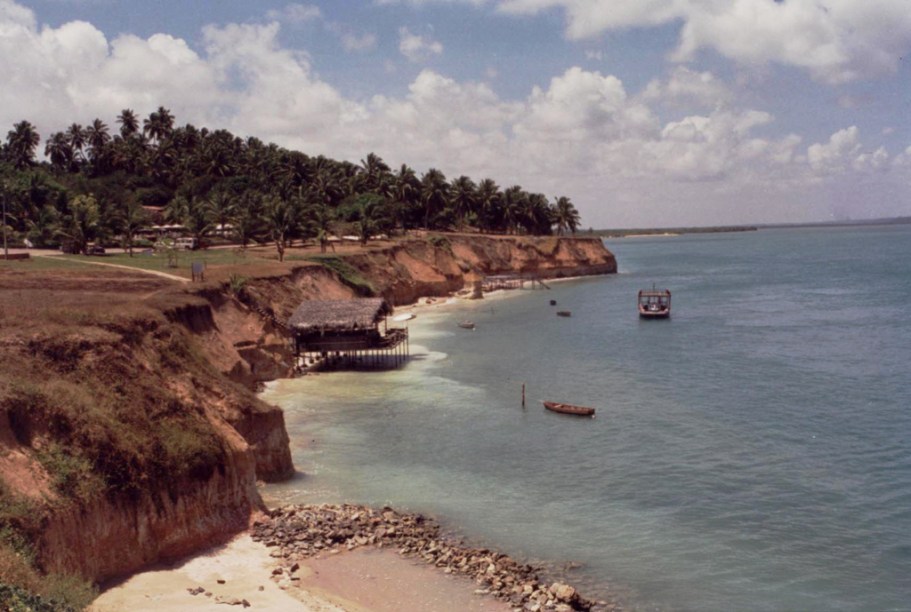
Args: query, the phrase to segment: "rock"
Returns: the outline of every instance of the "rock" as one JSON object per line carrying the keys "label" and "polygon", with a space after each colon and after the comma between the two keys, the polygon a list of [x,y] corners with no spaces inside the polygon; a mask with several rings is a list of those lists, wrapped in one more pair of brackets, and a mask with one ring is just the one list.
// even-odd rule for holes
{"label": "rock", "polygon": [[548,591],[558,600],[566,602],[572,601],[576,594],[576,592],[574,588],[568,585],[561,583],[553,583]]}
{"label": "rock", "polygon": [[403,556],[422,560],[448,574],[458,573],[474,580],[480,591],[509,602],[520,610],[529,605],[537,611],[550,612],[558,607],[587,610],[594,604],[580,597],[572,586],[555,582],[549,587],[540,584],[537,572],[542,569],[519,563],[508,556],[488,549],[469,547],[462,542],[441,534],[440,526],[431,519],[418,514],[399,513],[388,507],[377,509],[349,504],[337,504],[291,506],[270,511],[270,518],[255,522],[253,529],[254,540],[267,542],[272,558],[285,560],[284,566],[272,570],[274,579],[281,588],[289,588],[296,572],[300,569],[299,559],[323,555],[332,555],[361,546],[391,547]]}

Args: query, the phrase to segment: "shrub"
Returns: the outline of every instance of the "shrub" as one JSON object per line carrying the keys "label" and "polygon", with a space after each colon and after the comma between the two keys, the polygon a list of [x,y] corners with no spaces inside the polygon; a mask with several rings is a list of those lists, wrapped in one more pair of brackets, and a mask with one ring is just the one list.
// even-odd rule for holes
{"label": "shrub", "polygon": [[104,490],[104,482],[93,470],[93,463],[80,454],[69,452],[59,444],[54,443],[38,453],[38,458],[53,480],[53,484],[56,490],[66,497],[82,500],[89,500]]}
{"label": "shrub", "polygon": [[42,598],[47,600],[49,604],[57,607],[51,608],[59,611],[66,610],[85,610],[98,594],[97,589],[89,582],[79,576],[64,574],[50,574],[44,577],[38,590]]}
{"label": "shrub", "polygon": [[439,235],[431,235],[428,239],[429,243],[436,248],[441,249],[447,251],[451,253],[452,249],[451,243],[447,237]]}
{"label": "shrub", "polygon": [[343,283],[354,289],[358,296],[371,296],[376,294],[376,290],[372,284],[362,276],[358,270],[345,260],[337,256],[319,256],[315,255],[307,258],[308,260],[313,261],[322,265],[336,274]]}

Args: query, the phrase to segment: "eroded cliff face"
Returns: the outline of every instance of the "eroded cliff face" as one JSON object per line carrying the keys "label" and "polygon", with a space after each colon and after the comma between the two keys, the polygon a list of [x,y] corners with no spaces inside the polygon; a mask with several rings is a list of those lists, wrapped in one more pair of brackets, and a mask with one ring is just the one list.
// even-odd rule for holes
{"label": "eroded cliff face", "polygon": [[85,576],[99,582],[137,571],[153,563],[178,558],[225,540],[248,526],[251,513],[264,508],[255,486],[256,478],[254,454],[241,436],[229,427],[215,425],[223,437],[226,452],[222,462],[208,479],[200,480],[183,479],[166,488],[150,488],[133,497],[99,497],[80,505],[71,505],[51,512],[44,525],[39,553],[44,571]]}
{"label": "eroded cliff face", "polygon": [[[524,274],[544,279],[617,273],[616,259],[599,238],[524,237],[447,234],[438,236],[401,240],[390,246],[371,247],[338,256],[369,285],[371,294],[385,297],[395,305],[411,304],[421,297],[438,297],[447,296],[466,288],[473,282],[489,275],[512,273]],[[251,304],[267,309],[278,321],[285,321],[302,301],[309,299],[343,299],[357,297],[359,287],[354,287],[338,274],[316,262],[297,266],[289,275],[250,279],[245,288]],[[243,339],[256,345],[271,344],[268,334],[244,336],[237,319],[238,313],[228,305],[215,307],[219,328],[238,330]]]}
{"label": "eroded cliff face", "polygon": [[358,282],[321,263],[301,263],[285,273],[248,278],[242,288],[213,284],[177,290],[164,281],[110,272],[86,273],[56,278],[3,278],[0,302],[0,494],[28,500],[40,513],[10,519],[33,538],[41,566],[46,570],[80,574],[97,582],[128,573],[154,562],[190,553],[243,529],[262,504],[255,481],[285,479],[294,473],[282,410],[259,401],[252,391],[259,383],[290,375],[292,357],[283,323],[303,300],[350,298],[369,290],[401,306],[424,296],[447,296],[490,274],[523,273],[545,278],[616,272],[615,258],[598,239],[528,238],[448,235],[403,241],[338,256]]}
{"label": "eroded cliff face", "polygon": [[[148,301],[69,293],[43,289],[43,297],[50,310],[34,315],[40,320],[2,318],[0,333],[0,526],[28,540],[37,563],[44,571],[80,575],[97,582],[129,573],[156,561],[175,558],[223,540],[248,526],[251,516],[264,508],[255,483],[289,477],[294,473],[282,411],[259,400],[250,390],[227,379],[212,362],[216,347],[206,341],[219,333],[211,303],[199,297],[169,290]],[[30,509],[24,512],[21,500],[28,500]],[[28,301],[28,290],[18,293]]]}
{"label": "eroded cliff face", "polygon": [[386,249],[372,249],[347,258],[373,285],[377,292],[398,305],[412,303],[422,296],[445,296],[464,288],[472,281],[484,276],[509,273],[527,274],[542,279],[616,273],[616,260],[598,238],[526,237],[511,237],[456,234],[441,236],[436,241],[423,239],[408,240]]}

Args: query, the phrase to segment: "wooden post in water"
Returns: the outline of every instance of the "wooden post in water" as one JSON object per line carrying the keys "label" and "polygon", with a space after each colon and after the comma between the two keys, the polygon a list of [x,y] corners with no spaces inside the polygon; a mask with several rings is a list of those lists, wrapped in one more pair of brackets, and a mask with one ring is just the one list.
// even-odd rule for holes
{"label": "wooden post in water", "polygon": [[522,407],[525,408],[526,403],[525,384],[524,382],[522,385]]}

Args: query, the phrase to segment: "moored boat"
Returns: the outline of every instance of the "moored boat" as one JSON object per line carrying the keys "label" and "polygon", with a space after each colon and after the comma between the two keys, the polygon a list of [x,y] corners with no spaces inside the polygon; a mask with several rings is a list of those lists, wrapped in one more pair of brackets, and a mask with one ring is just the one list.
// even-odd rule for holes
{"label": "moored boat", "polygon": [[589,416],[594,417],[595,412],[594,408],[549,401],[543,401],[545,408],[554,412],[578,416]]}
{"label": "moored boat", "polygon": [[557,316],[566,317],[570,317],[571,315],[571,311],[566,311],[562,310],[556,312]]}
{"label": "moored boat", "polygon": [[670,316],[671,306],[671,292],[666,289],[655,289],[654,287],[650,290],[640,290],[638,294],[638,309],[640,317],[648,319],[667,318]]}
{"label": "moored boat", "polygon": [[471,330],[475,329],[475,323],[472,321],[465,320],[467,321],[462,321],[458,323],[458,326],[465,329],[471,329]]}

